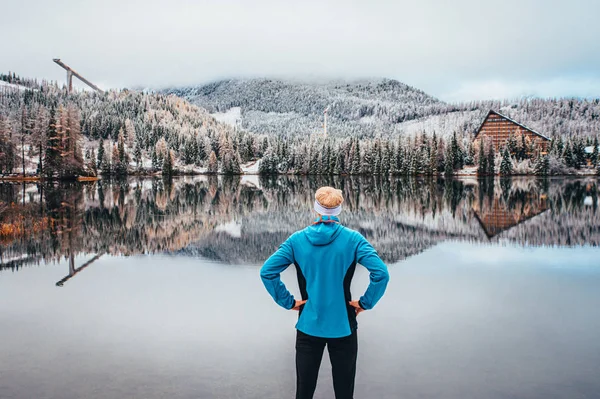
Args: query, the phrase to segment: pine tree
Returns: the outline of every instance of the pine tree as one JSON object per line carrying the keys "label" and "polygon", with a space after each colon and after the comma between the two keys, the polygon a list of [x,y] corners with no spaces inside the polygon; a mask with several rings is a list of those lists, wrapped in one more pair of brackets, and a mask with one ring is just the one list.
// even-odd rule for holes
{"label": "pine tree", "polygon": [[550,169],[549,158],[548,154],[544,155],[539,154],[534,165],[534,173],[538,176],[548,176]]}
{"label": "pine tree", "polygon": [[483,139],[479,139],[479,150],[478,154],[479,160],[478,165],[478,169],[477,171],[478,175],[483,176],[487,174],[489,170],[488,169],[487,158],[485,154]]}
{"label": "pine tree", "polygon": [[582,139],[577,139],[575,143],[574,144],[574,151],[573,151],[575,158],[575,167],[576,169],[580,169],[582,165],[585,165],[586,161],[585,149],[585,145]]}
{"label": "pine tree", "polygon": [[172,177],[174,172],[173,167],[174,162],[173,161],[173,157],[172,150],[168,150],[164,157],[164,159],[162,167],[162,176],[168,178]]}
{"label": "pine tree", "polygon": [[134,145],[134,154],[133,154],[137,169],[140,170],[142,165],[142,151],[140,143],[137,139]]}
{"label": "pine tree", "polygon": [[354,175],[360,174],[361,172],[361,162],[360,145],[358,139],[355,139],[351,148],[352,154],[352,161],[350,173]]}
{"label": "pine tree", "polygon": [[338,159],[338,157],[332,147],[331,144],[328,144],[328,160],[329,158],[328,174],[332,175],[333,174],[338,174],[340,173],[335,173],[336,167],[336,163]]}
{"label": "pine tree", "polygon": [[521,145],[518,147],[517,152],[517,158],[518,160],[522,160],[526,158],[527,156],[527,144],[525,140],[525,135],[523,134],[521,134]]}
{"label": "pine tree", "polygon": [[495,155],[494,144],[490,143],[488,150],[487,161],[488,170],[487,175],[494,176],[495,174]]}
{"label": "pine tree", "polygon": [[388,175],[391,173],[392,169],[393,149],[393,145],[388,141],[390,140],[386,140],[383,147],[382,152],[382,167],[381,165],[382,174]]}
{"label": "pine tree", "polygon": [[152,150],[151,162],[153,171],[157,171],[159,168],[159,160],[157,152],[155,147],[153,147]]}
{"label": "pine tree", "polygon": [[[453,161],[453,168],[454,170],[458,169],[462,169],[464,166],[464,155],[462,150],[459,144],[456,135],[454,131],[451,143],[451,149],[450,154]],[[447,155],[446,158],[447,161]]]}
{"label": "pine tree", "polygon": [[454,165],[456,164],[454,159],[455,153],[455,148],[454,150],[453,145],[452,143],[448,146],[447,147],[445,157],[444,175],[447,177],[451,177],[454,173]]}
{"label": "pine tree", "polygon": [[47,141],[44,160],[45,170],[45,175],[48,179],[52,179],[55,177],[60,175],[60,144],[57,129],[56,111],[52,107],[50,114],[50,119],[46,135]]}
{"label": "pine tree", "polygon": [[575,160],[572,149],[572,146],[570,142],[566,142],[563,157],[565,164],[569,167],[575,167],[576,160]]}
{"label": "pine tree", "polygon": [[379,139],[377,139],[371,148],[371,157],[373,166],[372,171],[372,173],[377,175],[382,173],[381,172],[381,154],[380,147],[381,149],[381,144]]}
{"label": "pine tree", "polygon": [[214,174],[218,173],[218,162],[216,154],[214,150],[210,153],[208,161],[207,173],[212,174]]}
{"label": "pine tree", "polygon": [[334,164],[333,174],[338,175],[344,174],[346,173],[345,160],[344,152],[339,147],[337,155],[335,158],[335,166]]}
{"label": "pine tree", "polygon": [[510,152],[508,148],[509,147],[505,147],[503,152],[501,165],[500,166],[500,175],[504,176],[508,176],[512,175],[513,168],[512,163]]}
{"label": "pine tree", "polygon": [[125,140],[123,128],[119,129],[118,137],[117,150],[113,157],[113,163],[114,173],[119,176],[123,176],[127,175],[128,171],[128,157],[126,153],[125,146]]}
{"label": "pine tree", "polygon": [[595,167],[599,165],[599,151],[598,147],[599,147],[598,137],[596,136],[595,135],[593,142],[592,146],[593,146],[591,157],[591,163],[593,167]]}
{"label": "pine tree", "polygon": [[411,176],[415,176],[418,174],[419,168],[418,161],[418,157],[413,148],[408,154],[407,157],[407,174]]}
{"label": "pine tree", "polygon": [[434,131],[431,144],[431,150],[429,158],[428,174],[432,175],[436,175],[437,173],[438,161],[438,151],[437,153],[438,147],[436,134]]}
{"label": "pine tree", "polygon": [[98,147],[97,158],[97,160],[96,165],[97,169],[101,169],[104,162],[105,152],[103,139],[100,139]]}
{"label": "pine tree", "polygon": [[102,165],[101,166],[101,173],[104,175],[111,175],[112,171],[112,157],[107,154],[105,154]]}
{"label": "pine tree", "polygon": [[98,174],[96,155],[94,148],[91,148],[90,155],[88,159],[88,166],[87,164],[88,172],[93,176],[97,176]]}
{"label": "pine tree", "polygon": [[511,133],[508,138],[505,146],[508,150],[511,156],[512,155],[517,155],[518,149],[517,139],[516,138],[513,133]]}
{"label": "pine tree", "polygon": [[366,145],[363,145],[363,156],[361,160],[361,164],[360,173],[364,175],[367,175],[372,174],[373,170],[372,169],[372,148]]}
{"label": "pine tree", "polygon": [[239,154],[231,148],[227,148],[222,151],[222,173],[226,175],[230,175],[241,174],[242,171],[239,162]]}
{"label": "pine tree", "polygon": [[455,158],[457,155],[456,145],[459,145],[456,141],[456,133],[454,133],[454,137],[450,143],[450,144],[446,146],[446,153],[444,157],[445,162],[444,167],[444,175],[450,176],[454,174],[454,170],[459,163]]}

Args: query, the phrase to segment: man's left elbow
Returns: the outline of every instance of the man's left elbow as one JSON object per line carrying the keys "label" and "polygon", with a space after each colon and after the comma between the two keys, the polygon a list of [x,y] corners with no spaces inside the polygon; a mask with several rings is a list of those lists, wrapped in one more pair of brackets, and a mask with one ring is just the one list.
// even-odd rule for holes
{"label": "man's left elbow", "polygon": [[386,286],[390,279],[390,277],[389,273],[387,270],[383,270],[381,273],[380,279],[379,279],[381,283],[386,284]]}

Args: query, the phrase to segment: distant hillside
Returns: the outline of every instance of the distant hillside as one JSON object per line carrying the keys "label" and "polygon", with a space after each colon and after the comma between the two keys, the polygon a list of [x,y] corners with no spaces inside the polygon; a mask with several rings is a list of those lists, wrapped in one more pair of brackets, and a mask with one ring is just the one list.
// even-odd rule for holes
{"label": "distant hillside", "polygon": [[164,93],[174,94],[208,110],[220,120],[253,132],[282,136],[304,135],[323,131],[323,111],[328,107],[328,133],[333,136],[344,137],[373,137],[379,135],[413,135],[425,132],[430,135],[434,132],[439,136],[448,137],[454,132],[465,134],[472,134],[490,109],[498,110],[519,121],[549,136],[592,136],[600,134],[600,99],[542,99],[528,98],[498,101],[483,101],[455,104],[447,104],[417,89],[394,80],[386,79],[345,82],[335,81],[326,83],[271,79],[231,79],[198,86],[163,89]]}
{"label": "distant hillside", "polygon": [[50,177],[66,178],[81,175],[142,173],[161,171],[168,154],[176,169],[190,171],[206,171],[210,156],[214,152],[214,169],[230,167],[232,172],[240,173],[239,161],[249,160],[236,154],[240,143],[252,148],[255,138],[235,130],[231,126],[219,122],[206,111],[176,96],[127,90],[111,90],[101,94],[89,91],[75,91],[71,93],[56,83],[25,78],[10,73],[0,75],[0,175],[19,172],[33,175],[42,171],[40,166],[45,167],[44,174]]}
{"label": "distant hillside", "polygon": [[239,107],[241,114],[241,124],[243,128],[256,133],[279,134],[285,135],[308,134],[322,131],[324,109],[328,108],[328,132],[334,136],[345,136],[349,135],[370,137],[377,133],[390,133],[395,131],[399,123],[449,111],[448,105],[419,90],[394,80],[384,79],[347,82],[337,81],[322,83],[315,83],[270,79],[250,79],[246,80],[232,79],[199,86],[164,89],[165,93],[178,95],[214,113],[223,113]]}

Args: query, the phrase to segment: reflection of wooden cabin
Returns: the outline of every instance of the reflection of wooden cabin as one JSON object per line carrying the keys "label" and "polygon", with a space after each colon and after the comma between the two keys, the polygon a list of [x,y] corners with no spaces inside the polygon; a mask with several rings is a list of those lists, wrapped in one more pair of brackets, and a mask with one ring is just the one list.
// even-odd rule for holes
{"label": "reflection of wooden cabin", "polygon": [[491,206],[485,199],[484,204],[474,204],[473,210],[476,217],[487,237],[491,238],[548,210],[547,201],[547,197],[543,195],[538,197],[530,194],[524,202],[519,204],[514,209],[510,209],[498,196],[494,197]]}
{"label": "reflection of wooden cabin", "polygon": [[503,147],[511,135],[518,139],[523,135],[529,144],[533,143],[543,154],[547,153],[549,145],[551,139],[497,112],[490,110],[486,117],[475,134],[474,142],[477,146],[480,139],[488,140],[493,143],[496,151]]}

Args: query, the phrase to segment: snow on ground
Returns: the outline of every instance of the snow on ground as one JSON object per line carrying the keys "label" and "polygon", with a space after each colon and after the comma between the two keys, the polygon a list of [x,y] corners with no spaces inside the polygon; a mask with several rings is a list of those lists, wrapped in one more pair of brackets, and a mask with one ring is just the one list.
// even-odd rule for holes
{"label": "snow on ground", "polygon": [[226,112],[220,113],[216,113],[210,114],[219,122],[224,123],[229,125],[233,127],[241,126],[241,119],[242,121],[241,112],[241,107],[233,107]]}
{"label": "snow on ground", "polygon": [[10,83],[0,80],[0,88],[16,89],[21,90],[27,90],[30,88],[23,86]]}
{"label": "snow on ground", "polygon": [[206,174],[207,172],[207,168],[205,167],[199,167],[195,165],[183,165],[185,166],[180,166],[179,168],[183,173],[188,174]]}
{"label": "snow on ground", "polygon": [[469,111],[467,112],[458,112],[441,115],[435,115],[423,118],[408,121],[398,124],[396,129],[409,136],[413,136],[425,132],[431,135],[434,131],[440,137],[449,138],[455,131],[459,132],[464,130],[464,123],[473,123],[474,119],[478,121],[479,111]]}
{"label": "snow on ground", "polygon": [[240,238],[241,236],[241,232],[242,224],[233,220],[232,221],[216,226],[215,231],[216,232],[224,232],[232,237],[236,238]]}
{"label": "snow on ground", "polygon": [[261,159],[256,161],[252,161],[241,165],[242,170],[244,174],[258,174],[259,172],[259,167]]}

